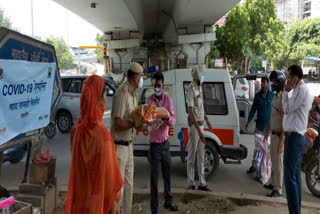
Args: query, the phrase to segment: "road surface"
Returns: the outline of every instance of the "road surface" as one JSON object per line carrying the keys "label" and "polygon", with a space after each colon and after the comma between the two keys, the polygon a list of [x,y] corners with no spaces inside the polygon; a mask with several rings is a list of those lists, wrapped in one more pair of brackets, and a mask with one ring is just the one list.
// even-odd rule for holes
{"label": "road surface", "polygon": [[[242,144],[248,148],[248,158],[243,161],[241,165],[225,165],[220,159],[220,165],[215,175],[208,180],[208,184],[210,188],[217,192],[224,192],[243,193],[261,195],[265,195],[270,192],[264,189],[262,185],[254,180],[254,175],[250,176],[245,173],[251,164],[251,160],[253,153],[253,149],[254,141],[253,136],[242,135],[240,140]],[[56,174],[62,186],[66,186],[68,182],[70,163],[70,134],[62,134],[58,132],[54,139],[50,140],[45,137],[44,138],[42,150],[45,151],[49,149],[50,153],[57,158]],[[7,163],[3,164],[2,175],[0,178],[0,184],[6,187],[17,187],[23,176],[25,160],[15,165]],[[143,189],[147,189],[150,187],[149,180],[149,166],[146,158],[142,157],[134,158],[135,164],[134,184],[135,188]],[[187,188],[186,182],[187,180],[185,167],[179,158],[172,158],[172,167],[171,171],[172,187],[181,188]],[[306,186],[304,175],[302,173],[302,198],[304,201],[320,203],[320,199],[311,195]],[[159,187],[163,189],[162,179],[159,179]]]}

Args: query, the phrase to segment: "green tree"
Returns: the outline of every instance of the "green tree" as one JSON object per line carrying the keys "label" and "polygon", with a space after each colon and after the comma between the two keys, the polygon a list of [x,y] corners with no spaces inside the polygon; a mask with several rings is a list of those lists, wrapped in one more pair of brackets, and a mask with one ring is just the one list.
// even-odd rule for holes
{"label": "green tree", "polygon": [[64,38],[58,38],[51,35],[51,36],[44,41],[45,42],[55,47],[56,56],[57,56],[58,65],[60,69],[69,69],[72,67],[73,57],[69,50],[67,45],[63,39]]}
{"label": "green tree", "polygon": [[288,59],[296,63],[300,63],[303,58],[309,56],[315,56],[320,57],[320,18],[315,18],[313,19],[306,19],[300,20],[293,24],[290,28],[288,32],[288,36],[287,37],[290,48],[288,54]]}
{"label": "green tree", "polygon": [[12,23],[10,19],[11,18],[6,17],[4,12],[1,8],[0,11],[0,27],[5,27],[11,29],[12,29]]}
{"label": "green tree", "polygon": [[274,0],[246,0],[243,5],[239,4],[232,9],[228,16],[224,25],[217,28],[216,32],[217,38],[215,42],[215,46],[220,52],[223,57],[227,58],[234,68],[241,72],[247,72],[249,68],[250,62],[253,57],[262,57],[271,61],[279,57],[279,53],[282,53],[286,46],[284,41],[285,36],[283,23],[277,18],[275,8]]}
{"label": "green tree", "polygon": [[[97,46],[99,46],[103,47],[104,36],[98,33],[97,32],[96,38]],[[103,49],[96,49],[95,52],[97,56],[97,60],[100,62],[103,62]]]}

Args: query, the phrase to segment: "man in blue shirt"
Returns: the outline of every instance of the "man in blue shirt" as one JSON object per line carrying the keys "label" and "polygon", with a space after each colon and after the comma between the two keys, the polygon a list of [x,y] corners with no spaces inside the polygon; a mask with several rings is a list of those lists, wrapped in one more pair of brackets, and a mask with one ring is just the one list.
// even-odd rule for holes
{"label": "man in blue shirt", "polygon": [[[255,133],[258,134],[265,135],[265,132],[267,132],[269,127],[271,115],[271,105],[274,95],[274,93],[270,90],[269,89],[269,81],[268,77],[262,77],[261,82],[261,90],[255,95],[253,103],[250,112],[249,111],[248,121],[246,125],[245,130],[248,131],[248,125],[252,120],[253,119],[256,112],[257,112],[257,116]],[[254,165],[254,161],[253,159],[252,164],[252,165],[247,172],[248,174],[256,171]]]}

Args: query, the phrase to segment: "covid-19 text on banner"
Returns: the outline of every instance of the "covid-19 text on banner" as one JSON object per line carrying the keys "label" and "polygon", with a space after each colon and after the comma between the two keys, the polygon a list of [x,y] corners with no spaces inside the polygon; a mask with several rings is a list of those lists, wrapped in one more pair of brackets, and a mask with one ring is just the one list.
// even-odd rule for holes
{"label": "covid-19 text on banner", "polygon": [[54,82],[55,72],[55,63],[45,63],[11,60],[4,60],[0,59],[0,128],[0,145],[10,140],[19,134],[44,127],[49,123]]}

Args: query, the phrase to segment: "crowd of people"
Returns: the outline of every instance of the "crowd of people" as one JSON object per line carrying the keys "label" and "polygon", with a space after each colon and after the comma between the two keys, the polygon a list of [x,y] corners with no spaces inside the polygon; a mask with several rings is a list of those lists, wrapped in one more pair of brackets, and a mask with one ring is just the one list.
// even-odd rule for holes
{"label": "crowd of people", "polygon": [[[103,123],[102,119],[107,100],[103,78],[96,75],[89,76],[84,84],[81,96],[81,115],[74,127],[71,134],[71,150],[72,158],[68,188],[64,208],[66,214],[79,213],[111,213],[132,214],[134,165],[132,140],[136,129],[144,131],[149,130],[149,140],[150,144],[148,157],[150,168],[151,212],[154,214],[158,213],[159,206],[158,191],[158,182],[159,172],[161,167],[164,184],[164,208],[173,211],[178,211],[178,207],[173,201],[171,190],[170,167],[171,160],[168,138],[168,129],[175,125],[176,120],[172,100],[170,96],[164,93],[164,75],[160,72],[156,72],[152,77],[154,92],[147,100],[147,104],[165,108],[168,114],[162,118],[147,122],[131,119],[130,115],[137,107],[136,89],[143,87],[143,68],[140,64],[133,62],[129,66],[126,76],[126,81],[119,87],[114,96],[112,104],[110,133]],[[307,128],[308,111],[311,107],[312,101],[308,89],[302,79],[302,71],[300,66],[294,65],[288,68],[287,82],[285,76],[277,75],[272,82],[273,91],[269,90],[269,78],[263,78],[261,91],[256,94],[248,120],[248,124],[252,121],[256,110],[258,114],[255,133],[263,134],[267,139],[271,134],[272,177],[266,187],[274,190],[269,197],[280,197],[282,193],[282,184],[283,170],[290,214],[300,213],[301,199],[300,165],[303,153],[304,140],[303,135]],[[198,65],[191,70],[192,80],[187,90],[188,119],[190,136],[187,146],[187,189],[195,191],[195,160],[197,156],[199,182],[197,189],[203,191],[211,191],[206,183],[204,171],[205,148],[204,123],[206,123],[209,130],[212,130],[212,125],[204,111],[202,85],[205,78],[205,65]],[[256,170],[254,164],[247,172],[251,173]],[[287,94],[294,88],[292,95]]]}

